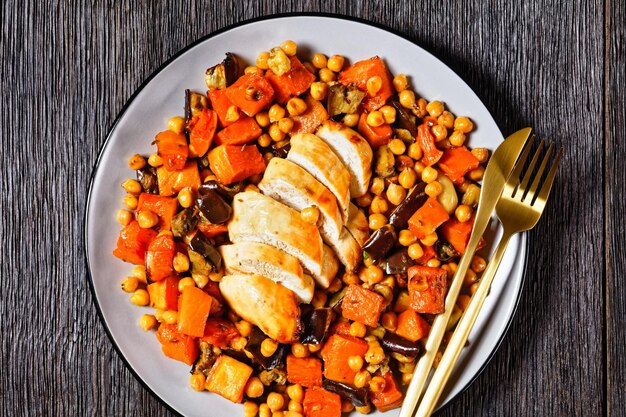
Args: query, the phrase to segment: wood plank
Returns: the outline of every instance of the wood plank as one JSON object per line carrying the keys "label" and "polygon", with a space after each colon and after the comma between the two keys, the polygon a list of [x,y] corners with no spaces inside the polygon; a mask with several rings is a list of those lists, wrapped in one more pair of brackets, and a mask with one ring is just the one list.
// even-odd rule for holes
{"label": "wood plank", "polygon": [[605,123],[605,156],[606,160],[605,183],[605,209],[607,217],[605,232],[607,272],[606,277],[606,331],[607,349],[606,354],[607,416],[622,416],[626,407],[626,335],[624,331],[626,327],[626,287],[623,280],[626,275],[626,262],[624,258],[624,245],[626,241],[626,226],[624,222],[624,215],[626,208],[626,165],[624,161],[623,139],[626,126],[626,105],[624,95],[626,80],[626,32],[624,25],[626,18],[626,6],[623,1],[608,0],[607,5],[607,29],[605,97],[606,102]]}

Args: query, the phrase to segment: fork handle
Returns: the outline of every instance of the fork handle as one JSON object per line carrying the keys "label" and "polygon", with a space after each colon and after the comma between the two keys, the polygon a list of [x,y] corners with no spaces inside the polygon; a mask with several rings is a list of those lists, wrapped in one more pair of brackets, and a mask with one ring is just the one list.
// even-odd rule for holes
{"label": "fork handle", "polygon": [[510,239],[514,234],[505,230],[494,254],[482,276],[477,291],[473,296],[466,310],[462,316],[440,361],[427,388],[417,411],[416,417],[427,417],[431,415],[434,410],[471,331],[481,310]]}

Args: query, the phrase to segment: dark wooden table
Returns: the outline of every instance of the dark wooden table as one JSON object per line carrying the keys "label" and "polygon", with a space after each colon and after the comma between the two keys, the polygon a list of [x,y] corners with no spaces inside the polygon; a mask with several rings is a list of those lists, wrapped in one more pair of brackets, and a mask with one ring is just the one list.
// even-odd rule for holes
{"label": "dark wooden table", "polygon": [[562,145],[566,151],[550,206],[536,230],[531,233],[527,276],[520,307],[504,342],[485,372],[440,415],[539,416],[620,416],[626,414],[626,293],[622,285],[624,274],[626,156],[624,152],[625,112],[625,7],[623,1],[450,2],[429,0],[401,5],[389,0],[375,2],[301,1],[255,2],[147,1],[143,3],[106,1],[8,1],[2,2],[1,116],[0,233],[2,252],[0,287],[0,408],[5,416],[137,415],[162,416],[173,414],[135,380],[115,351],[100,322],[89,287],[83,252],[83,216],[89,175],[106,134],[124,103],[143,80],[177,51],[210,32],[247,18],[296,11],[322,11],[362,17],[400,31],[447,63],[478,93],[505,134],[530,124],[542,136]]}

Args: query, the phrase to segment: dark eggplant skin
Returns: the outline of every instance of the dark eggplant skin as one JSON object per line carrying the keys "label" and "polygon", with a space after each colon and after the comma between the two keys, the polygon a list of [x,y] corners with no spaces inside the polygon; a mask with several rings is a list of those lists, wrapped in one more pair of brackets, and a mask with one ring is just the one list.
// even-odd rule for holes
{"label": "dark eggplant skin", "polygon": [[374,232],[363,246],[364,255],[372,259],[376,263],[382,260],[393,247],[397,240],[396,231],[392,225],[388,224],[379,229]]}
{"label": "dark eggplant skin", "polygon": [[245,350],[252,354],[253,360],[266,370],[270,370],[285,364],[286,358],[290,350],[289,345],[279,344],[279,345],[275,353],[269,357],[262,355],[261,350],[261,344],[267,337],[258,327],[254,327],[246,345]]}
{"label": "dark eggplant skin", "polygon": [[225,59],[221,63],[207,69],[205,75],[205,81],[208,89],[223,89],[231,85],[237,80],[239,73],[239,62],[236,56],[232,53],[228,52]]}
{"label": "dark eggplant skin", "polygon": [[202,373],[205,377],[208,376],[210,370],[217,358],[214,352],[213,347],[211,344],[205,341],[199,341],[199,347],[200,353],[197,359],[193,365],[190,371],[191,374],[195,374]]}
{"label": "dark eggplant skin", "polygon": [[201,233],[197,232],[191,240],[189,244],[190,248],[201,255],[213,266],[215,271],[220,271],[222,267],[222,258],[220,254],[205,236]]}
{"label": "dark eggplant skin", "polygon": [[386,332],[380,343],[382,347],[390,351],[395,352],[410,358],[415,358],[420,352],[420,346],[416,343],[408,340],[394,333],[390,332]]}
{"label": "dark eggplant skin", "polygon": [[155,168],[147,165],[141,169],[136,171],[137,179],[140,183],[144,192],[152,194],[159,194],[158,182]]}
{"label": "dark eggplant skin", "polygon": [[229,186],[225,186],[214,180],[209,181],[204,183],[198,188],[198,193],[200,194],[206,190],[211,190],[217,193],[228,202],[232,202],[232,200],[235,195],[243,190],[243,183],[241,182],[236,183]]}
{"label": "dark eggplant skin", "polygon": [[334,316],[333,308],[325,307],[327,308],[318,308],[311,311],[306,315],[302,315],[302,322],[304,326],[304,330],[301,336],[301,343],[312,344],[322,344],[328,334],[329,329]]}
{"label": "dark eggplant skin", "polygon": [[449,242],[448,243],[445,239],[439,238],[435,244],[435,251],[439,260],[445,262],[457,257],[460,257],[460,255]]}
{"label": "dark eggplant skin", "polygon": [[184,106],[185,116],[185,122],[188,124],[191,118],[203,110],[209,108],[209,102],[207,97],[199,93],[194,92],[186,88],[185,93],[185,102]]}
{"label": "dark eggplant skin", "polygon": [[342,302],[348,287],[346,285],[342,290],[334,294],[333,294],[328,303],[331,308],[338,314],[342,314]]}
{"label": "dark eggplant skin", "polygon": [[389,218],[389,223],[397,229],[395,230],[402,230],[407,228],[409,218],[425,203],[429,196],[425,192],[426,183],[421,182],[415,186],[404,200],[394,209]]}
{"label": "dark eggplant skin", "polygon": [[408,252],[406,248],[398,250],[389,256],[383,261],[382,266],[386,274],[394,275],[397,274],[403,274],[407,272],[407,269],[414,265],[415,265],[415,261],[409,257]]}
{"label": "dark eggplant skin", "polygon": [[345,400],[351,402],[354,406],[359,407],[366,406],[368,403],[368,389],[364,387],[363,388],[359,388],[343,383],[325,379],[322,384],[323,388],[329,391],[339,395]]}
{"label": "dark eggplant skin", "polygon": [[232,209],[222,198],[217,192],[207,188],[199,187],[198,190],[197,206],[207,220],[214,224],[220,224],[229,220],[232,214]]}
{"label": "dark eggplant skin", "polygon": [[291,148],[291,146],[290,142],[285,143],[287,144],[282,144],[282,146],[277,146],[282,143],[280,142],[276,142],[278,143],[273,143],[271,147],[271,151],[274,156],[281,158],[286,158]]}
{"label": "dark eggplant skin", "polygon": [[400,128],[407,130],[411,133],[412,137],[415,138],[417,134],[417,128],[416,117],[410,112],[400,104],[399,97],[395,96],[386,102],[393,107],[396,111],[396,117],[394,125]]}

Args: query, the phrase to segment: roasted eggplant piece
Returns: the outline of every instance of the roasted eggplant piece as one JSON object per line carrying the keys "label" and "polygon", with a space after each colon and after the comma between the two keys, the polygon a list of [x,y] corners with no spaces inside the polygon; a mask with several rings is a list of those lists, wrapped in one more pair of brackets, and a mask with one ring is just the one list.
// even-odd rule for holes
{"label": "roasted eggplant piece", "polygon": [[396,96],[389,100],[388,103],[390,105],[396,110],[396,117],[395,121],[394,126],[398,128],[404,129],[410,132],[412,138],[415,138],[417,134],[417,129],[416,116],[415,116],[400,104],[399,98]]}
{"label": "roasted eggplant piece", "polygon": [[301,343],[312,344],[321,344],[325,339],[328,333],[334,314],[332,308],[317,308],[305,315],[302,315],[302,321],[304,325],[304,330],[301,339]]}
{"label": "roasted eggplant piece", "polygon": [[381,346],[389,351],[398,353],[409,358],[415,358],[419,354],[420,350],[420,346],[416,343],[408,340],[394,333],[390,332],[386,332],[384,336],[381,340]]}
{"label": "roasted eggplant piece", "polygon": [[141,169],[136,171],[137,179],[140,183],[144,192],[152,194],[159,194],[158,182],[156,173],[156,169],[151,166],[147,165]]}
{"label": "roasted eggplant piece", "polygon": [[222,266],[222,259],[220,254],[203,234],[198,231],[191,240],[189,244],[191,251],[197,252],[199,254],[217,271],[221,270]]}
{"label": "roasted eggplant piece", "polygon": [[366,93],[360,90],[355,85],[345,86],[339,83],[329,87],[327,106],[327,110],[330,117],[333,117],[340,114],[349,114],[356,113],[360,104],[365,97]]}
{"label": "roasted eggplant piece", "polygon": [[383,259],[392,248],[397,240],[396,232],[393,226],[388,224],[377,230],[372,234],[363,247],[364,255],[372,259],[376,263]]}
{"label": "roasted eggplant piece", "polygon": [[277,157],[282,158],[286,158],[291,148],[291,145],[289,140],[282,140],[284,141],[277,142],[272,144],[271,149],[272,154]]}
{"label": "roasted eggplant piece", "polygon": [[217,358],[217,356],[215,353],[211,344],[205,341],[200,341],[199,346],[200,353],[197,360],[193,365],[190,372],[192,374],[196,374],[200,373],[207,377],[212,366]]}
{"label": "roasted eggplant piece", "polygon": [[236,56],[230,52],[226,54],[226,58],[221,63],[207,69],[205,75],[205,81],[208,89],[223,89],[231,85],[237,80],[239,73],[239,62]]}
{"label": "roasted eggplant piece", "polygon": [[211,190],[217,193],[228,202],[232,202],[232,200],[235,195],[243,190],[243,183],[241,182],[236,183],[229,186],[226,186],[214,180],[211,180],[207,182],[202,184],[198,189],[199,194],[205,191],[202,190]]}
{"label": "roasted eggplant piece", "polygon": [[260,372],[258,376],[263,385],[268,386],[273,383],[280,385],[285,385],[287,382],[287,373],[283,367],[277,367],[270,370],[264,370]]}
{"label": "roasted eggplant piece", "polygon": [[191,118],[204,110],[209,108],[209,102],[207,97],[202,94],[194,92],[186,88],[185,93],[185,120],[187,124],[191,119]]}
{"label": "roasted eggplant piece", "polygon": [[408,252],[406,248],[404,248],[395,252],[385,259],[381,265],[385,271],[386,274],[403,274],[407,272],[407,269],[415,264],[415,261],[409,257]]}
{"label": "roasted eggplant piece", "polygon": [[208,221],[214,224],[220,224],[229,220],[232,214],[232,209],[217,192],[205,187],[199,187],[198,192],[197,205],[200,211]]}
{"label": "roasted eggplant piece", "polygon": [[269,357],[264,356],[261,352],[261,344],[267,337],[258,327],[254,327],[246,345],[245,350],[249,352],[253,356],[253,360],[266,370],[270,370],[285,364],[286,358],[290,350],[288,345],[280,344],[279,345],[275,353]]}
{"label": "roasted eggplant piece", "polygon": [[394,155],[386,144],[380,147],[376,150],[375,157],[375,171],[377,175],[383,178],[389,177],[393,175],[395,171],[395,159]]}
{"label": "roasted eggplant piece", "polygon": [[359,388],[343,383],[325,379],[322,384],[323,388],[338,395],[355,406],[358,407],[366,406],[368,403],[368,389],[364,387],[363,388]]}
{"label": "roasted eggplant piece", "polygon": [[389,218],[389,223],[394,226],[398,230],[406,229],[410,217],[425,203],[429,196],[425,192],[426,183],[420,183],[414,187],[406,198],[394,209]]}
{"label": "roasted eggplant piece", "polygon": [[439,238],[435,245],[435,250],[437,257],[440,261],[446,262],[452,259],[461,256],[454,248],[451,244],[444,239]]}
{"label": "roasted eggplant piece", "polygon": [[188,254],[191,266],[191,272],[192,276],[198,275],[207,277],[213,270],[212,264],[207,261],[204,256],[197,252],[193,250],[189,249]]}
{"label": "roasted eggplant piece", "polygon": [[175,237],[182,238],[192,231],[195,227],[198,221],[196,209],[192,208],[186,208],[174,216],[171,220],[171,228],[172,232]]}
{"label": "roasted eggplant piece", "polygon": [[342,314],[342,311],[341,306],[343,299],[348,287],[346,285],[342,290],[334,294],[333,294],[328,303],[330,307],[331,308],[338,314]]}

